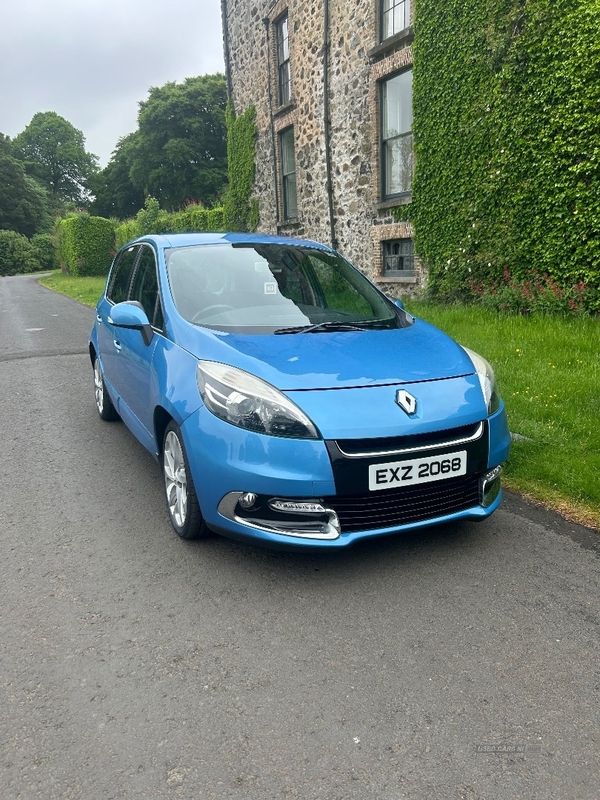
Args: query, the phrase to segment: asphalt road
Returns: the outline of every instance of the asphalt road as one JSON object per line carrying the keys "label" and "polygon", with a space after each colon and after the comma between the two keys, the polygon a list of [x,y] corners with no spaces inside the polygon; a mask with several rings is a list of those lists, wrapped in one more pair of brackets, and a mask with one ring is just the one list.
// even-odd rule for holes
{"label": "asphalt road", "polygon": [[91,366],[86,351],[93,310],[47,291],[29,276],[0,278],[0,798],[166,798],[258,800],[484,800],[596,800],[600,795],[600,681],[599,536],[509,495],[492,520],[381,540],[330,556],[268,552],[216,537],[196,543],[180,542],[170,528],[163,500],[159,467],[120,423],[102,423],[94,408]]}

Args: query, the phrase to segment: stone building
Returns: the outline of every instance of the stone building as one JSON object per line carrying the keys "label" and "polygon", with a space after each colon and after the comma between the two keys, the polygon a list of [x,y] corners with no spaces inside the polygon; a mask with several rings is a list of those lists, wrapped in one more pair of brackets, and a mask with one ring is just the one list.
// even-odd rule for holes
{"label": "stone building", "polygon": [[412,82],[413,0],[221,0],[228,89],[238,115],[253,104],[256,108],[257,137],[255,195],[259,202],[261,231],[311,238],[332,244],[390,294],[406,293],[423,282],[424,273],[413,253],[412,230],[409,222],[396,222],[390,210],[410,201],[413,166],[412,135]]}

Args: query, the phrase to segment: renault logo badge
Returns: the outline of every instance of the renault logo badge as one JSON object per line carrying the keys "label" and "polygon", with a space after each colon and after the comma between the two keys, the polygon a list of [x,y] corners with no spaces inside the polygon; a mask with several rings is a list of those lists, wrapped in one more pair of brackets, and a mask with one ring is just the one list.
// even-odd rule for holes
{"label": "renault logo badge", "polygon": [[396,403],[410,416],[415,415],[417,408],[417,401],[411,394],[404,390],[398,390],[396,394]]}

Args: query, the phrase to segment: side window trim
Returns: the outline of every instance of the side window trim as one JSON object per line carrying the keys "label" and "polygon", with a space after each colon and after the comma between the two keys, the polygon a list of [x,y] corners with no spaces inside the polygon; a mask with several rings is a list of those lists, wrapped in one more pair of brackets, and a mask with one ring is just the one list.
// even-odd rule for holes
{"label": "side window trim", "polygon": [[130,252],[132,249],[136,249],[131,267],[129,267],[129,275],[124,293],[125,299],[129,299],[133,277],[135,273],[138,260],[141,248],[140,245],[132,245],[132,246],[122,250],[118,253],[111,269],[111,274],[110,283],[106,295],[109,302],[113,305],[120,301],[113,300],[112,295],[114,288],[116,278],[119,272],[119,267],[126,253]]}
{"label": "side window trim", "polygon": [[[156,298],[153,310],[152,315],[148,315],[150,324],[155,331],[162,333],[164,329],[164,318],[162,310],[162,304],[160,296],[160,290],[158,270],[158,263],[156,253],[153,247],[148,243],[141,243],[133,267],[128,289],[128,300],[132,299],[131,294],[133,290],[139,270],[144,261],[143,255],[147,250],[151,253],[154,266],[157,290]],[[160,326],[156,325],[159,317],[163,324]]]}
{"label": "side window trim", "polygon": [[[149,245],[145,243],[141,243],[135,260],[128,288],[127,297],[128,300],[132,299],[131,295],[137,276],[140,266],[142,262],[142,256],[145,249],[149,247]],[[153,254],[154,254],[153,248],[150,248]],[[156,258],[155,263],[156,265]]]}

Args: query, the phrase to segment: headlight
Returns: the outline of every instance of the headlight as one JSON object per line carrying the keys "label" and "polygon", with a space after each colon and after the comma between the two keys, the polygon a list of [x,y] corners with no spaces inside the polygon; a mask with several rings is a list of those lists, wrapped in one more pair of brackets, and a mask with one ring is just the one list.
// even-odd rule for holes
{"label": "headlight", "polygon": [[495,413],[500,406],[500,397],[498,393],[495,376],[492,367],[482,356],[467,348],[463,347],[473,364],[477,373],[483,394],[487,409],[488,415]]}
{"label": "headlight", "polygon": [[204,403],[211,412],[220,418],[242,428],[255,432],[284,437],[315,439],[320,438],[316,428],[309,418],[292,401],[268,383],[242,370],[218,362],[199,361],[197,371],[197,385]]}

